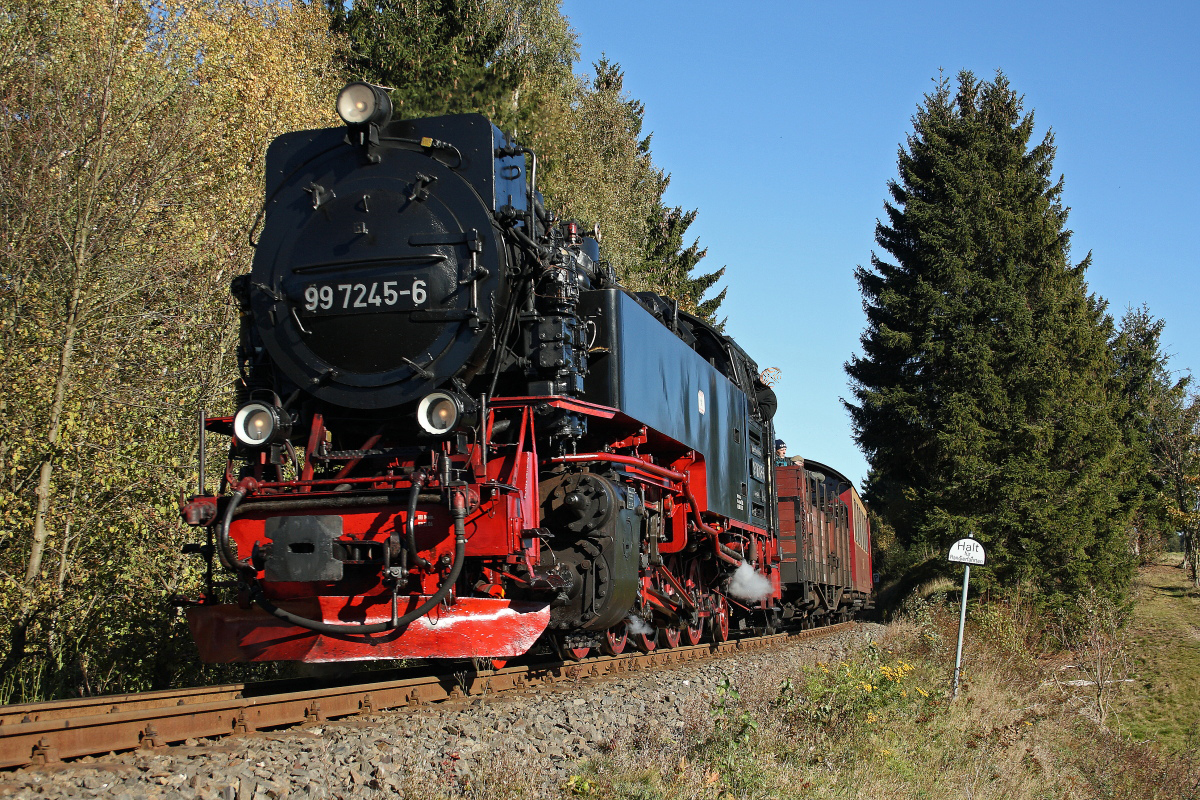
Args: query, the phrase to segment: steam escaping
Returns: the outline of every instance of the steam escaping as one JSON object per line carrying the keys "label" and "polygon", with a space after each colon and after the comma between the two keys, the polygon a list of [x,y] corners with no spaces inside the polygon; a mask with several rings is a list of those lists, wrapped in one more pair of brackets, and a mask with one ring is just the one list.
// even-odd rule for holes
{"label": "steam escaping", "polygon": [[654,629],[648,625],[639,617],[631,613],[626,619],[627,625],[627,631],[629,635],[647,635],[653,633]]}
{"label": "steam escaping", "polygon": [[771,581],[760,573],[756,572],[751,565],[743,561],[736,570],[728,585],[727,590],[729,594],[747,601],[756,602],[761,601],[772,592],[773,588]]}

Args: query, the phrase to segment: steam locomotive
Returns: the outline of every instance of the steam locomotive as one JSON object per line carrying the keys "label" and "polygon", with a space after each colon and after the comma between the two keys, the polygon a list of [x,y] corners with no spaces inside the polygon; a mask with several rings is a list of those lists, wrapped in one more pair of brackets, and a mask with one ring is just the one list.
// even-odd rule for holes
{"label": "steam locomotive", "polygon": [[566,658],[728,639],[737,628],[769,629],[846,617],[870,602],[870,546],[865,511],[849,481],[823,465],[773,466],[771,447],[776,399],[753,360],[728,337],[663,296],[625,291],[600,256],[598,235],[545,209],[537,185],[537,157],[477,114],[394,121],[385,91],[353,82],[336,99],[345,127],[284,134],[268,148],[262,228],[251,272],[231,284],[241,315],[235,414],[202,420],[201,433],[230,437],[229,457],[219,491],[179,499],[182,518],[208,535],[187,549],[207,559],[207,587],[186,613],[201,656],[206,661],[329,661],[404,658],[510,658],[545,645]]}

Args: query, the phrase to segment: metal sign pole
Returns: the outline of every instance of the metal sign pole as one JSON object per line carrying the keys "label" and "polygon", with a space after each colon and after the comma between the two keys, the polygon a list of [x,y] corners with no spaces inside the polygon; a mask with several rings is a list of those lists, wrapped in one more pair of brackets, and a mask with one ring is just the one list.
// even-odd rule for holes
{"label": "metal sign pole", "polygon": [[964,571],[958,638],[952,698],[956,698],[959,690],[964,632],[966,615],[968,587],[970,570],[970,564],[966,564]]}
{"label": "metal sign pole", "polygon": [[986,557],[982,544],[975,540],[972,534],[965,539],[960,539],[952,545],[947,559],[953,563],[963,563],[965,567],[962,592],[959,630],[954,675],[952,699],[957,697],[960,683],[963,644],[970,571],[971,565],[985,565]]}

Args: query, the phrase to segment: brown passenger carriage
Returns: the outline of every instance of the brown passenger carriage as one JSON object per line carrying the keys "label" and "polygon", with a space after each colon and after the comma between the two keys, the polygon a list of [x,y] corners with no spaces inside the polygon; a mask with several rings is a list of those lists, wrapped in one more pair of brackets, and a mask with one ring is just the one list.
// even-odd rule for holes
{"label": "brown passenger carriage", "polygon": [[825,621],[846,619],[856,612],[871,607],[872,559],[870,548],[870,528],[865,507],[855,487],[843,474],[815,460],[794,459],[793,463],[775,468],[778,498],[778,526],[781,582],[785,588],[781,597],[784,618],[800,617],[818,624]]}

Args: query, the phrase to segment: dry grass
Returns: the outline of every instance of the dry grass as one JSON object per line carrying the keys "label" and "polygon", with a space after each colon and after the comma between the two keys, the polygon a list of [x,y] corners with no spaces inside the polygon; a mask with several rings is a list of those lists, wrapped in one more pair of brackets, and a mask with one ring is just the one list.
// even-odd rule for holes
{"label": "dry grass", "polygon": [[[1193,754],[1123,737],[1088,714],[1087,687],[1077,690],[1051,678],[1076,657],[1050,658],[1045,628],[1029,609],[998,604],[977,608],[969,625],[962,694],[956,701],[947,698],[957,627],[957,608],[944,605],[935,590],[931,599],[914,601],[889,629],[885,639],[856,653],[842,665],[821,665],[794,675],[777,668],[743,676],[725,689],[711,710],[701,708],[682,738],[663,738],[647,729],[633,731],[606,756],[594,761],[562,787],[562,796],[605,798],[707,798],[894,798],[1029,800],[1090,800],[1094,798],[1200,798],[1200,762]],[[1118,698],[1116,719],[1127,720],[1134,696]]]}

